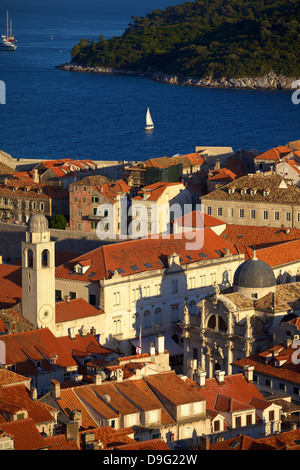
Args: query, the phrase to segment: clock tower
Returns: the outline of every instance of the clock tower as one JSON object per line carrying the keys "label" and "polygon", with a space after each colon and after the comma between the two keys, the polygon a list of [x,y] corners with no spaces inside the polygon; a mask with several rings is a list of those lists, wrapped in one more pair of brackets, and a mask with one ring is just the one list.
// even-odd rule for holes
{"label": "clock tower", "polygon": [[43,214],[35,214],[29,219],[28,228],[26,235],[26,241],[22,243],[22,314],[37,328],[48,327],[55,335],[55,251],[54,247],[55,243],[50,240],[50,232],[47,219]]}

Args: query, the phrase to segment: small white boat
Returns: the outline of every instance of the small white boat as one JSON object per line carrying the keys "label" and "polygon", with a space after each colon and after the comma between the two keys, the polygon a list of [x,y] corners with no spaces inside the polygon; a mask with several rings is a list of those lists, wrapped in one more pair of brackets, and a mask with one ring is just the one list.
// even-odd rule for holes
{"label": "small white boat", "polygon": [[12,32],[12,20],[10,20],[10,29],[9,26],[9,22],[8,13],[7,11],[6,29],[5,34],[1,36],[0,43],[0,50],[11,51],[16,49],[17,47],[15,44],[16,40]]}
{"label": "small white boat", "polygon": [[154,126],[152,118],[150,112],[149,107],[147,107],[146,118],[146,123],[145,130],[150,130],[154,129]]}

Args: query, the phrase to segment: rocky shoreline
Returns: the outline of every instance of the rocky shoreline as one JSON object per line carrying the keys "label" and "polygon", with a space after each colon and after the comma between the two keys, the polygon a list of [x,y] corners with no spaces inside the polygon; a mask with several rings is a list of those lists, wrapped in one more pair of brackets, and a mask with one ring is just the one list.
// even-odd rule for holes
{"label": "rocky shoreline", "polygon": [[155,81],[163,83],[175,85],[190,86],[208,88],[229,88],[274,90],[278,89],[287,90],[291,90],[296,88],[293,84],[296,80],[300,80],[300,78],[292,77],[287,77],[280,74],[270,73],[262,77],[255,77],[233,78],[224,77],[219,79],[215,79],[211,77],[206,77],[202,78],[196,77],[183,77],[176,75],[170,75],[160,72],[137,72],[104,67],[86,67],[76,64],[66,63],[55,67],[62,70],[77,72],[94,73],[108,74],[131,75],[145,76]]}

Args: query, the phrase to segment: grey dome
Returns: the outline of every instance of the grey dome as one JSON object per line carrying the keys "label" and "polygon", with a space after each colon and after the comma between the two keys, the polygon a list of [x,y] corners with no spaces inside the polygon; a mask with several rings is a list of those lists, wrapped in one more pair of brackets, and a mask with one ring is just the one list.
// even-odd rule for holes
{"label": "grey dome", "polygon": [[48,231],[49,227],[47,218],[42,214],[35,214],[30,217],[28,225],[28,230],[31,232],[44,232]]}
{"label": "grey dome", "polygon": [[235,272],[233,281],[233,285],[237,287],[252,288],[259,288],[274,287],[276,284],[276,279],[273,271],[271,267],[266,263],[258,259],[254,256],[253,258],[244,262],[237,268]]}

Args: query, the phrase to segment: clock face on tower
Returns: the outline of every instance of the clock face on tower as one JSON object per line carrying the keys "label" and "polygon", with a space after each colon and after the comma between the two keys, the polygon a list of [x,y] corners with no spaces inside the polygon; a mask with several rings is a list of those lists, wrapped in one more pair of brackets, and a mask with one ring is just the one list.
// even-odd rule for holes
{"label": "clock face on tower", "polygon": [[42,324],[46,324],[50,322],[52,320],[53,314],[53,308],[49,305],[44,305],[40,308],[39,313],[39,319]]}

